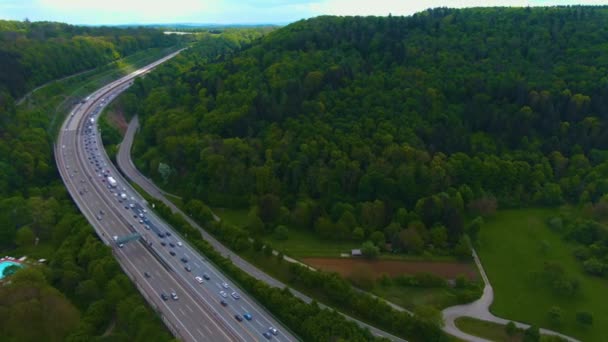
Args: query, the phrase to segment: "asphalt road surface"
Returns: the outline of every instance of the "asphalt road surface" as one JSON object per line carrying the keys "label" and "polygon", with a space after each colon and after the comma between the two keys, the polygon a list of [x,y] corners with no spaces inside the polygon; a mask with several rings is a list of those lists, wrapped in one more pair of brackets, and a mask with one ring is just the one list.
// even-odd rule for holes
{"label": "asphalt road surface", "polygon": [[96,123],[102,109],[131,84],[133,78],[146,73],[157,65],[173,57],[176,53],[164,58],[100,89],[74,108],[62,126],[55,150],[55,158],[62,178],[73,199],[103,241],[113,249],[113,253],[121,266],[150,304],[159,314],[174,335],[185,341],[256,341],[270,339],[276,341],[297,341],[295,337],[263,308],[210,264],[149,209],[145,203],[113,167],[103,148]]}

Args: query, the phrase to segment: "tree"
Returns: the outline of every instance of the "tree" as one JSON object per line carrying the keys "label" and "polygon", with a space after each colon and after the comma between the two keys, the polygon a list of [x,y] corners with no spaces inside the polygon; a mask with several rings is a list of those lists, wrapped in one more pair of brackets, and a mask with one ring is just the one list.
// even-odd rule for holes
{"label": "tree", "polygon": [[514,322],[513,321],[509,321],[506,325],[505,327],[505,331],[507,335],[511,338],[517,333],[517,328]]}
{"label": "tree", "polygon": [[560,307],[556,306],[553,306],[549,309],[548,314],[548,318],[550,323],[554,326],[559,326],[562,324],[563,316],[563,311]]}
{"label": "tree", "polygon": [[247,217],[247,227],[250,232],[254,235],[258,235],[264,233],[264,229],[265,225],[264,224],[257,214],[256,210],[250,210]]}
{"label": "tree", "polygon": [[267,243],[264,247],[263,251],[265,256],[268,257],[272,256],[273,252],[272,246],[271,246],[268,244]]}
{"label": "tree", "polygon": [[288,238],[288,229],[287,227],[283,225],[280,225],[276,227],[274,233],[275,237],[279,240],[287,240]]}
{"label": "tree", "polygon": [[355,227],[352,233],[352,238],[356,241],[360,241],[364,239],[365,237],[365,233],[363,228],[361,227]]}
{"label": "tree", "polygon": [[374,243],[370,241],[367,241],[363,243],[361,247],[361,251],[363,255],[364,256],[369,259],[375,259],[379,254],[379,249]]}
{"label": "tree", "polygon": [[383,249],[386,242],[385,236],[384,236],[383,232],[379,231],[375,231],[369,237],[372,242],[381,249]]}
{"label": "tree", "polygon": [[540,332],[538,327],[532,325],[527,329],[524,331],[524,335],[523,342],[536,342],[540,341]]}
{"label": "tree", "polygon": [[593,323],[593,317],[591,313],[584,311],[578,311],[576,314],[576,321],[580,324],[586,326],[591,326]]}
{"label": "tree", "polygon": [[422,239],[415,228],[409,228],[408,229],[402,230],[399,234],[399,246],[405,250],[405,251],[417,254],[421,252],[423,248],[424,243]]}
{"label": "tree", "polygon": [[281,201],[276,195],[272,194],[265,194],[259,199],[258,204],[258,213],[260,218],[263,222],[267,224],[276,221],[279,217],[281,205]]}
{"label": "tree", "polygon": [[477,242],[478,240],[478,235],[484,222],[482,217],[481,216],[477,216],[474,220],[472,220],[465,230],[469,237],[472,242]]}
{"label": "tree", "polygon": [[164,184],[167,184],[170,176],[172,173],[173,172],[170,166],[167,164],[161,162],[158,164],[158,168],[157,170],[162,179]]}
{"label": "tree", "polygon": [[33,233],[32,229],[26,226],[19,229],[16,233],[15,242],[18,246],[23,247],[29,246],[33,245],[35,237],[34,233]]}

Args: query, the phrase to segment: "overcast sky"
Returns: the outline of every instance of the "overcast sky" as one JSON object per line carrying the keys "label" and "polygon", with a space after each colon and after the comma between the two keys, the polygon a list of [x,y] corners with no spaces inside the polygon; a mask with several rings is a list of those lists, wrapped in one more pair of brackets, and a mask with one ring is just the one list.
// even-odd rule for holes
{"label": "overcast sky", "polygon": [[608,4],[608,0],[580,0],[576,1],[562,0],[215,0],[211,1],[207,0],[0,0],[0,19],[22,20],[27,18],[33,21],[45,20],[65,22],[73,24],[87,24],[170,23],[188,22],[193,23],[286,23],[323,14],[342,15],[408,15],[433,7],[513,6],[529,6],[581,4]]}

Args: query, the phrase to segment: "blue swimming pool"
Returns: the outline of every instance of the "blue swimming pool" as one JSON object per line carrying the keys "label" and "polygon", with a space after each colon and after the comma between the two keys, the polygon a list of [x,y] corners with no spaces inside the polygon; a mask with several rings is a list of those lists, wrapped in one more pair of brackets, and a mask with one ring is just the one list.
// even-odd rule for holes
{"label": "blue swimming pool", "polygon": [[10,266],[13,265],[21,267],[23,266],[19,263],[18,263],[11,261],[5,260],[0,262],[0,279],[4,278],[3,277],[4,269],[5,269]]}

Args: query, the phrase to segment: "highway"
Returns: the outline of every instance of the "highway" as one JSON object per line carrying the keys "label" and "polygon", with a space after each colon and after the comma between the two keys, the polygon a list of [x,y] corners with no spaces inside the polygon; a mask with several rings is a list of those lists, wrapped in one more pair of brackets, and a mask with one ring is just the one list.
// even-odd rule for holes
{"label": "highway", "polygon": [[72,198],[104,243],[111,247],[114,255],[123,269],[149,303],[158,313],[175,336],[184,341],[258,341],[267,339],[277,341],[298,341],[295,337],[263,308],[208,262],[148,208],[145,202],[118,173],[105,153],[96,124],[102,109],[132,83],[133,78],[144,74],[163,62],[175,56],[178,52],[166,57],[96,91],[75,107],[62,126],[55,149],[55,159],[62,178]]}

